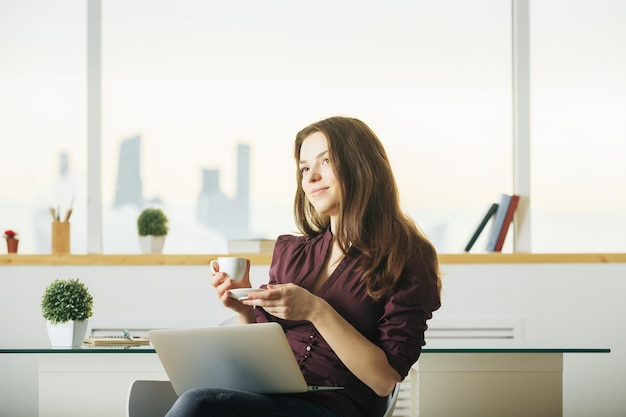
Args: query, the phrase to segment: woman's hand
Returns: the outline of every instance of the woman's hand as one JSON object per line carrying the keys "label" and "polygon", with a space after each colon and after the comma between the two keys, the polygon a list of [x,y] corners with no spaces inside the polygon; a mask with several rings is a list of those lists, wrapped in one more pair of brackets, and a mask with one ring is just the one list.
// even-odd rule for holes
{"label": "woman's hand", "polygon": [[249,317],[253,314],[252,308],[229,296],[229,290],[236,288],[251,288],[249,272],[250,268],[250,260],[247,259],[246,271],[241,281],[235,282],[228,278],[225,273],[219,271],[219,264],[218,266],[218,270],[212,269],[212,273],[211,284],[216,290],[218,297],[224,306],[231,309],[240,314]]}
{"label": "woman's hand", "polygon": [[381,397],[389,395],[401,377],[389,363],[384,351],[362,335],[322,298],[295,284],[269,285],[267,290],[252,293],[242,303],[249,306],[260,306],[267,312],[282,319],[310,321],[351,372]]}
{"label": "woman's hand", "polygon": [[242,303],[248,306],[260,306],[268,313],[278,318],[290,320],[310,320],[316,309],[320,307],[320,298],[316,296],[307,290],[293,283],[286,284],[268,285],[267,290],[255,292],[251,293]]}

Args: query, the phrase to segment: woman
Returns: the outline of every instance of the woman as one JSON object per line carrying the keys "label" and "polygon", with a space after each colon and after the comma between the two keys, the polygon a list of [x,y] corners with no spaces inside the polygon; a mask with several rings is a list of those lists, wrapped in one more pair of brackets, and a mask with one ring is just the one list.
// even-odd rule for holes
{"label": "woman", "polygon": [[299,416],[350,417],[381,416],[385,410],[386,398],[409,371],[420,355],[428,320],[440,305],[440,277],[436,252],[411,219],[402,213],[395,181],[385,150],[374,132],[360,120],[342,117],[332,117],[310,125],[297,134],[295,144],[298,183],[294,208],[295,218],[302,235],[282,235],[277,239],[269,272],[269,283],[242,303],[228,296],[231,288],[250,287],[249,274],[240,283],[234,283],[219,272],[214,273],[212,282],[223,304],[237,312],[240,323],[276,321],[281,324],[309,385],[342,386],[343,390],[322,391],[287,395],[264,395],[221,389],[197,389],[183,394],[167,416]]}

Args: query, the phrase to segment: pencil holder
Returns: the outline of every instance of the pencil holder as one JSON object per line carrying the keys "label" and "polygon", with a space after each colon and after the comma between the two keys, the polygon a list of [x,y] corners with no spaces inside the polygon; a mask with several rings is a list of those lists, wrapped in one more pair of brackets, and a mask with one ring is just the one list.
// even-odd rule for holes
{"label": "pencil holder", "polygon": [[70,222],[65,222],[56,221],[52,223],[52,254],[66,254],[70,253]]}

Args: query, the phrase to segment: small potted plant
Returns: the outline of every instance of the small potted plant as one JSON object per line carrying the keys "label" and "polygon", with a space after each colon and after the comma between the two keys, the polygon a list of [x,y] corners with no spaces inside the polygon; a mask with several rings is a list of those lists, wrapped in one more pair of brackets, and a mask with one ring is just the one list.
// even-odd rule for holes
{"label": "small potted plant", "polygon": [[17,236],[19,235],[14,231],[12,230],[6,230],[3,236],[6,240],[7,244],[7,252],[10,253],[17,253],[19,240]]}
{"label": "small potted plant", "polygon": [[164,245],[165,238],[169,230],[168,223],[168,219],[162,210],[158,208],[145,208],[138,217],[137,222],[140,246],[143,253],[161,253]]}
{"label": "small potted plant", "polygon": [[47,321],[48,334],[53,347],[75,347],[81,345],[86,334],[88,319],[93,315],[93,298],[85,284],[78,279],[56,279],[45,289],[41,303],[41,308],[43,316]]}

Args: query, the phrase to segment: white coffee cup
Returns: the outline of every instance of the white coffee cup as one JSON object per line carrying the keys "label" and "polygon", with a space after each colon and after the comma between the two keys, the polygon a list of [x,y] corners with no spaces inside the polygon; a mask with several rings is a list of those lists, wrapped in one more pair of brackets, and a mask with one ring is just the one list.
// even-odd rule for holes
{"label": "white coffee cup", "polygon": [[[211,260],[210,265],[213,270],[219,269],[220,272],[224,272],[228,278],[230,278],[233,282],[237,282],[242,280],[246,271],[247,265],[247,259],[239,257],[220,257],[216,260]],[[216,263],[220,267],[216,269]]]}

